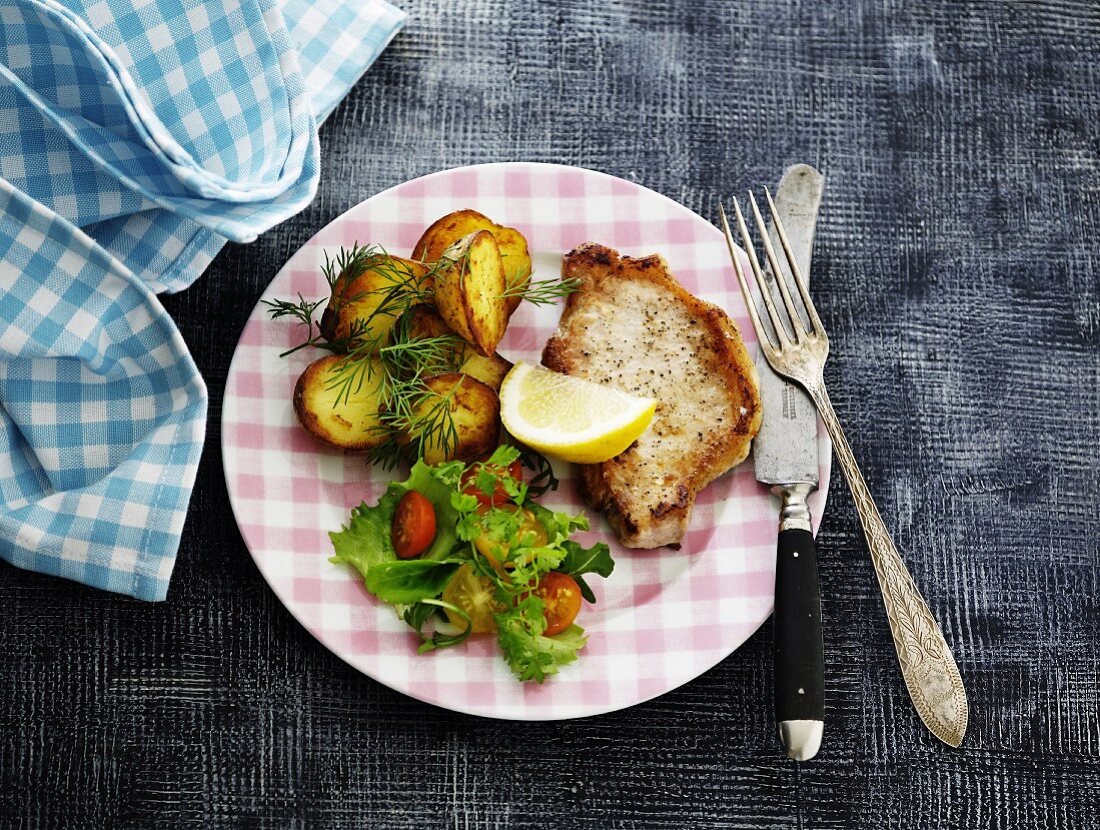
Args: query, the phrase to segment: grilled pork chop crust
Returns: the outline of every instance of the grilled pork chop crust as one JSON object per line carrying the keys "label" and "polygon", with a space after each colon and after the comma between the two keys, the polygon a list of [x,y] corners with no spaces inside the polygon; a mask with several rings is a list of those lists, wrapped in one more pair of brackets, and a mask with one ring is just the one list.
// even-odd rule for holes
{"label": "grilled pork chop crust", "polygon": [[568,297],[557,332],[545,345],[541,362],[551,369],[659,400],[654,418],[642,436],[623,453],[604,463],[579,466],[581,496],[596,509],[603,511],[625,547],[652,548],[679,543],[683,537],[698,493],[715,478],[745,459],[762,420],[757,375],[735,325],[723,310],[690,294],[674,279],[660,254],[631,259],[597,243],[585,243],[564,256],[563,278],[580,278],[582,288]]}

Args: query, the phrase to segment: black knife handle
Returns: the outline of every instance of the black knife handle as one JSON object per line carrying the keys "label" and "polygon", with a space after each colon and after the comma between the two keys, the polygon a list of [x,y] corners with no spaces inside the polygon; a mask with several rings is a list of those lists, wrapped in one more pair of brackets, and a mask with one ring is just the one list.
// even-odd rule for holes
{"label": "black knife handle", "polygon": [[796,720],[824,720],[824,662],[819,580],[814,537],[810,531],[799,529],[783,529],[778,536],[775,596],[774,631],[775,716],[777,723]]}

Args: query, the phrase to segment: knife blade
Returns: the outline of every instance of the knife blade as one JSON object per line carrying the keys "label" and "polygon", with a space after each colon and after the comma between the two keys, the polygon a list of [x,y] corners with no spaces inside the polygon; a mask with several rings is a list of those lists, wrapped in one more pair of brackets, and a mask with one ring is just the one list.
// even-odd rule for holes
{"label": "knife blade", "polygon": [[[819,585],[815,546],[806,499],[818,486],[817,419],[816,408],[803,390],[775,374],[761,351],[757,359],[763,414],[762,425],[753,445],[756,478],[781,497],[781,509],[777,546],[774,655],[775,680],[774,685],[775,714],[780,740],[790,757],[802,761],[813,757],[819,749],[824,727],[824,664]],[[805,279],[809,281],[811,253],[817,214],[823,192],[823,177],[815,168],[799,163],[785,172],[776,191],[775,202],[793,254]],[[780,257],[781,274],[765,273],[775,303],[782,304],[775,277],[784,278],[796,298],[797,294],[787,263]],[[774,226],[768,233],[776,250],[782,250]]]}

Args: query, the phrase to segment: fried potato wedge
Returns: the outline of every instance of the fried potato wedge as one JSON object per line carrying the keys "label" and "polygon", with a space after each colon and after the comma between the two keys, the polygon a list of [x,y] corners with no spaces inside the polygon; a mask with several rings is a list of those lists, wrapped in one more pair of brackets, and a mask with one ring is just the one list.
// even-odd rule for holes
{"label": "fried potato wedge", "polygon": [[404,316],[406,322],[409,340],[415,340],[442,336],[455,333],[445,322],[435,307],[427,304],[420,304],[408,310]]}
{"label": "fried potato wedge", "polygon": [[331,297],[321,317],[320,328],[322,336],[331,343],[357,339],[350,336],[354,333],[374,339],[382,339],[394,323],[395,313],[389,313],[402,293],[416,291],[430,291],[430,267],[421,262],[379,253],[365,257],[355,262],[339,276],[333,286]]}
{"label": "fried potato wedge", "polygon": [[[460,346],[458,372],[471,376],[489,386],[498,392],[504,377],[513,366],[511,362],[496,352],[488,357],[478,354],[463,341]],[[411,309],[405,314],[409,340],[437,337],[454,333],[448,326],[433,306],[422,304]]]}
{"label": "fried potato wedge", "polygon": [[[450,415],[454,429],[449,443],[438,430],[423,444],[421,457],[426,464],[435,464],[453,460],[472,461],[487,458],[499,444],[500,429],[499,400],[496,393],[492,388],[470,376],[458,373],[447,373],[425,379],[425,384],[435,395],[425,397],[414,413],[414,419],[426,424],[439,421],[434,410],[440,406],[450,407]],[[407,435],[403,438],[408,445],[417,440],[417,435]]]}
{"label": "fried potato wedge", "polygon": [[[477,230],[487,230],[492,233],[499,247],[507,286],[511,289],[528,286],[532,270],[532,264],[526,239],[517,229],[497,224],[483,214],[471,209],[465,209],[450,213],[439,219],[426,229],[414,248],[412,258],[430,263],[438,261],[446,249],[465,236]],[[522,300],[519,296],[506,298],[509,317]]]}
{"label": "fried potato wedge", "polygon": [[504,378],[513,367],[511,362],[497,353],[487,357],[471,351],[467,355],[459,369],[461,373],[468,375],[488,386],[498,393]]}
{"label": "fried potato wedge", "polygon": [[346,401],[337,403],[339,389],[331,387],[342,358],[336,355],[327,355],[310,364],[296,382],[293,397],[293,404],[296,415],[307,432],[320,441],[334,447],[351,451],[366,451],[393,439],[383,430],[379,415],[379,385],[383,375],[380,366],[373,371],[369,380],[364,376],[362,387]]}
{"label": "fried potato wedge", "polygon": [[468,234],[442,253],[435,275],[435,304],[446,325],[468,342],[477,352],[487,357],[493,354],[506,329],[508,318],[507,308],[504,297],[505,279],[499,248],[491,231],[481,230]]}

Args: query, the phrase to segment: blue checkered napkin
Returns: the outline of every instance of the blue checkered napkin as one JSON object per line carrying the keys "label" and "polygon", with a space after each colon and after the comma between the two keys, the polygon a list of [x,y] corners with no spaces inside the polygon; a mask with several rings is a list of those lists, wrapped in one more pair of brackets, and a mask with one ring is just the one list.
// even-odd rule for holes
{"label": "blue checkered napkin", "polygon": [[1,0],[0,11],[0,78],[54,129],[93,167],[116,181],[116,185],[233,240],[246,241],[303,208],[314,196],[320,168],[315,124],[294,49],[275,0],[153,0]]}
{"label": "blue checkered napkin", "polygon": [[204,438],[207,399],[205,387],[178,331],[155,296],[80,230],[0,180],[0,403],[0,557],[15,565],[149,600],[164,599]]}
{"label": "blue checkered napkin", "polygon": [[[95,164],[58,126],[28,101],[0,67],[0,176],[85,231],[155,291],[179,291],[191,284],[205,269],[227,239],[192,219],[161,206],[130,188]],[[317,121],[323,120],[404,24],[404,13],[382,0],[281,0],[281,10],[289,40],[297,52],[301,74],[311,108]],[[23,7],[12,11],[12,0],[0,0],[0,56],[5,48],[19,68],[29,61],[27,54],[14,46],[7,27],[8,20],[21,21],[14,31],[21,34],[28,12]],[[71,87],[60,74],[56,92],[47,97],[65,103],[73,99]]]}
{"label": "blue checkered napkin", "polygon": [[361,0],[355,3],[344,0],[281,0],[280,4],[289,35],[297,50],[304,82],[311,101],[311,107],[318,122],[324,121],[339,102],[385,48],[404,23],[406,14],[383,0]]}
{"label": "blue checkered napkin", "polygon": [[[299,53],[299,63],[317,122],[323,121],[365,71],[382,52],[404,23],[405,14],[383,0],[282,0],[282,9],[289,36]],[[156,292],[177,292],[192,284],[227,241],[192,220],[158,209],[84,225],[84,229]]]}
{"label": "blue checkered napkin", "polygon": [[403,24],[404,14],[379,0],[204,0],[0,0],[0,560],[152,601],[165,598],[205,432],[206,391],[179,333],[150,290],[181,290],[199,275],[228,238],[247,239],[306,204],[312,194],[318,172],[315,122],[327,115]]}
{"label": "blue checkered napkin", "polygon": [[0,554],[12,564],[145,599],[164,599],[205,434],[207,393],[179,333],[150,290],[177,290],[192,283],[229,238],[245,240],[307,203],[317,179],[316,122],[329,112],[404,23],[404,14],[380,0],[219,0],[0,0]]}

